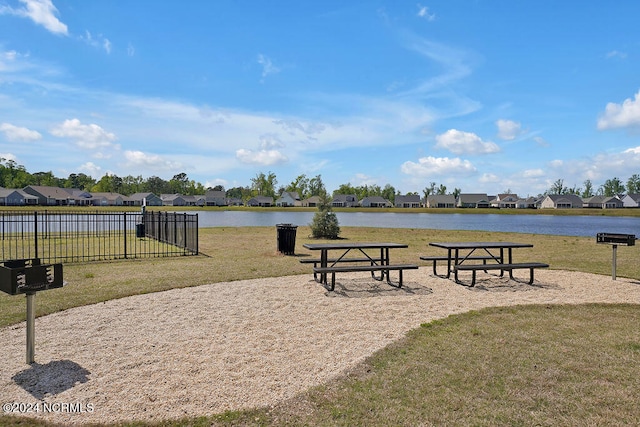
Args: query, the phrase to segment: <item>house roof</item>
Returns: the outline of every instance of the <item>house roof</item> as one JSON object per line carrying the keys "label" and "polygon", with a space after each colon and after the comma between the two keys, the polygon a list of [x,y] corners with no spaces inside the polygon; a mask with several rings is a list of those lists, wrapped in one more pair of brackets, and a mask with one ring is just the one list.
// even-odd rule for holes
{"label": "house roof", "polygon": [[90,194],[95,198],[103,198],[107,200],[115,200],[118,198],[122,198],[123,200],[128,199],[128,197],[118,193],[110,192],[99,192]]}
{"label": "house roof", "polygon": [[130,199],[133,200],[140,200],[140,201],[145,198],[152,196],[156,198],[160,198],[155,194],[150,192],[141,192],[139,193],[135,193],[129,196]]}
{"label": "house roof", "polygon": [[396,203],[399,202],[420,202],[420,196],[416,194],[417,195],[396,195],[395,198]]}
{"label": "house roof", "polygon": [[458,196],[461,202],[470,203],[482,201],[486,201],[488,202],[490,200],[488,195],[484,193],[462,193]]}
{"label": "house roof", "polygon": [[427,197],[427,201],[439,203],[437,202],[444,203],[455,203],[455,199],[454,195],[450,194],[432,194],[434,195],[430,195]]}

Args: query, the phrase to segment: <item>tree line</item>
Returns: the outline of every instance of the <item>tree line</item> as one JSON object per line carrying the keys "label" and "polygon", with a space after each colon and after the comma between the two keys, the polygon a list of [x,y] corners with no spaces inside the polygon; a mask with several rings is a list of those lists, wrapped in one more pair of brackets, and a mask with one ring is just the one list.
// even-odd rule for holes
{"label": "tree line", "polygon": [[[55,177],[51,171],[31,173],[23,166],[10,159],[0,158],[0,187],[18,189],[31,185],[78,189],[94,193],[110,192],[128,195],[147,192],[161,194],[204,195],[207,190],[225,191],[227,197],[247,200],[258,195],[277,198],[284,192],[296,192],[302,200],[314,196],[325,196],[329,194],[319,174],[311,178],[302,173],[288,184],[279,186],[275,172],[257,173],[248,186],[240,186],[227,189],[223,186],[207,187],[189,178],[186,173],[178,173],[168,181],[154,175],[145,179],[141,176],[130,175],[122,177],[112,174],[105,174],[99,181],[83,173],[72,173],[66,178]],[[543,194],[573,194],[583,197],[591,197],[595,195],[613,196],[621,193],[634,194],[640,193],[640,174],[634,174],[626,181],[626,185],[618,178],[608,179],[596,189],[590,179],[583,182],[583,187],[565,187],[563,179],[559,179]],[[330,194],[334,195],[355,195],[358,200],[368,197],[379,196],[394,203],[396,196],[400,194],[390,183],[383,187],[376,185],[366,185],[354,186],[348,183],[341,185]],[[461,192],[459,187],[448,193],[446,185],[431,182],[422,190],[423,196],[451,194],[457,197]],[[418,195],[418,192],[410,192],[406,195]],[[505,191],[506,195],[511,193],[510,189]]]}
{"label": "tree line", "polygon": [[596,196],[601,196],[612,197],[621,194],[640,194],[640,174],[634,174],[627,179],[626,185],[617,177],[608,179],[599,187],[595,188],[591,180],[588,179],[583,182],[583,187],[574,186],[570,188],[565,186],[563,178],[556,180],[553,185],[549,188],[545,194],[571,194],[586,198]]}

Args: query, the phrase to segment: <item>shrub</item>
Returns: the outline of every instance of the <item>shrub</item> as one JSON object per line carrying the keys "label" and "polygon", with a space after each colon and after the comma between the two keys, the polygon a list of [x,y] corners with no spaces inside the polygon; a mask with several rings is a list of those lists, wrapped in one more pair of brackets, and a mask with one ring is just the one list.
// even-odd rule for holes
{"label": "shrub", "polygon": [[340,232],[337,216],[332,210],[331,199],[326,193],[320,197],[320,203],[318,207],[318,211],[314,216],[310,226],[313,238],[318,238],[337,239]]}

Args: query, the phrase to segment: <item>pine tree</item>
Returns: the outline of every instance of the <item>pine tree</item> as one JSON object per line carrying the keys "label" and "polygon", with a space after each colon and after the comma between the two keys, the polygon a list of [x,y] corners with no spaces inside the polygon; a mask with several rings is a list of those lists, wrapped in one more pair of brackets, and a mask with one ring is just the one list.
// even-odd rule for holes
{"label": "pine tree", "polygon": [[332,210],[331,199],[326,192],[320,196],[320,202],[318,208],[318,212],[316,212],[310,225],[312,232],[312,236],[315,238],[337,239],[340,232],[337,216]]}

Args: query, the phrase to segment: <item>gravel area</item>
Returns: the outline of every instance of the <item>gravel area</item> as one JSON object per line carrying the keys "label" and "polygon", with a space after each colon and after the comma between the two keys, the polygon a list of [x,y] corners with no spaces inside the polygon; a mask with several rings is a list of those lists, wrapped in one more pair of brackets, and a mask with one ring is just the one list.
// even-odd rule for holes
{"label": "gravel area", "polygon": [[401,290],[374,281],[364,273],[338,274],[335,292],[329,292],[312,280],[312,274],[214,284],[130,297],[73,309],[39,318],[36,322],[36,364],[25,364],[25,322],[0,329],[0,340],[3,344],[3,367],[0,373],[0,403],[5,405],[15,402],[40,411],[23,414],[65,424],[170,419],[219,413],[226,410],[276,404],[337,376],[422,323],[473,309],[520,304],[575,304],[591,302],[640,303],[640,281],[567,271],[537,270],[535,285],[524,284],[528,271],[516,271],[516,282],[479,272],[476,288],[469,288],[433,275],[430,266],[405,272],[405,285]]}

